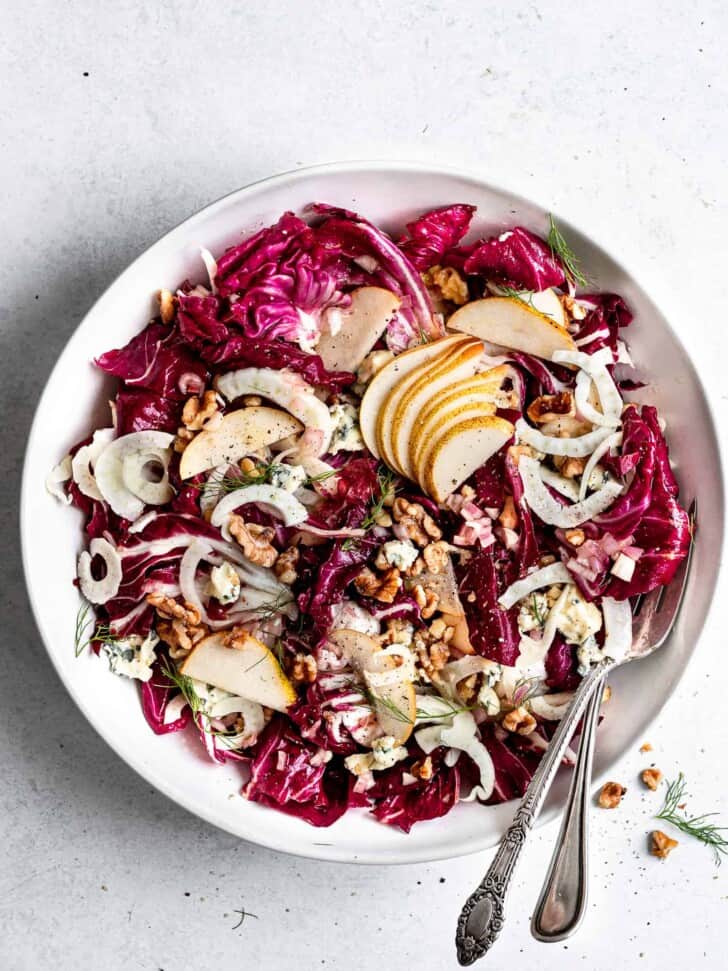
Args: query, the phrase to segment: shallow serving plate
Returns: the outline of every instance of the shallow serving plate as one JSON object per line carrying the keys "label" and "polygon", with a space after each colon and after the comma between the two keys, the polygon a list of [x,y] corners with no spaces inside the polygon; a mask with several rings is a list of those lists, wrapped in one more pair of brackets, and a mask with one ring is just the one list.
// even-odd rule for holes
{"label": "shallow serving plate", "polygon": [[[299,820],[238,798],[240,770],[208,763],[195,739],[184,734],[156,737],[143,719],[135,683],[109,675],[106,664],[90,655],[75,659],[73,644],[79,597],[73,585],[75,562],[82,540],[80,516],[50,497],[43,488],[46,474],[72,444],[108,420],[108,398],[114,385],[89,363],[99,352],[121,345],[138,332],[152,315],[155,292],[186,279],[205,279],[198,252],[201,244],[216,253],[289,210],[298,211],[314,200],[354,209],[395,232],[417,213],[449,202],[473,203],[479,208],[473,227],[477,234],[520,223],[544,234],[547,216],[540,206],[462,173],[418,164],[384,162],[335,164],[280,175],[232,193],[184,222],[141,255],[93,306],[60,356],[39,403],[28,444],[21,501],[21,528],[25,573],[36,621],[51,659],[74,701],[115,752],[155,787],[198,816],[245,839],[280,850],[321,859],[367,863],[400,863],[433,860],[471,853],[494,845],[512,816],[513,804],[491,807],[461,805],[444,819],[418,824],[409,836],[378,823],[364,811],[352,811],[329,829],[315,829]],[[716,583],[723,532],[723,494],[719,454],[713,423],[700,381],[685,350],[656,306],[628,272],[585,234],[562,222],[564,229],[598,288],[622,293],[636,315],[628,334],[632,354],[649,387],[640,392],[641,399],[655,402],[667,422],[671,451],[685,501],[699,493],[701,520],[711,526],[700,534],[684,609],[669,644],[653,658],[619,671],[613,678],[614,693],[601,734],[595,772],[604,773],[642,733],[672,692],[695,647]],[[564,797],[567,779],[562,773],[541,819],[553,817]]]}

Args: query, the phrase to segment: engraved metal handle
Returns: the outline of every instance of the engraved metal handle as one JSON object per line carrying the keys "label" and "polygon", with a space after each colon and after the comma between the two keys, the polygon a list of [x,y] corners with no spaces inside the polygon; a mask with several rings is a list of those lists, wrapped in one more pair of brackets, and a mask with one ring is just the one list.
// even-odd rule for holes
{"label": "engraved metal handle", "polygon": [[588,828],[590,788],[596,733],[606,677],[603,677],[593,692],[585,711],[576,764],[572,777],[566,811],[544,885],[531,922],[531,934],[541,942],[557,942],[569,937],[577,930],[584,916],[588,895]]}
{"label": "engraved metal handle", "polygon": [[551,783],[560,765],[573,733],[592,693],[608,672],[615,666],[613,661],[605,660],[592,668],[576,690],[572,703],[560,722],[515,814],[513,822],[504,835],[494,859],[482,881],[466,902],[459,917],[456,936],[457,957],[461,965],[470,965],[486,953],[496,940],[503,926],[505,901],[512,877],[526,838],[540,811]]}

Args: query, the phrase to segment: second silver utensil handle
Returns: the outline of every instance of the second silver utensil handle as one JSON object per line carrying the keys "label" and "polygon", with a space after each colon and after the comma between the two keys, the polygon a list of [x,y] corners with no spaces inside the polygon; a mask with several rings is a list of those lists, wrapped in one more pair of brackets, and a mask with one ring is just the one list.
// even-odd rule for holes
{"label": "second silver utensil handle", "polygon": [[458,959],[461,965],[470,965],[485,954],[495,942],[503,926],[505,901],[515,869],[528,834],[539,812],[577,724],[582,715],[593,692],[606,674],[615,666],[613,661],[605,660],[592,669],[578,686],[568,710],[561,720],[515,814],[513,821],[504,835],[494,858],[482,881],[465,903],[459,918],[456,937]]}
{"label": "second silver utensil handle", "polygon": [[588,895],[588,825],[591,776],[596,733],[606,677],[603,677],[593,692],[584,715],[576,766],[573,774],[565,813],[545,882],[532,919],[531,930],[533,937],[544,942],[557,942],[569,937],[576,931],[584,916]]}

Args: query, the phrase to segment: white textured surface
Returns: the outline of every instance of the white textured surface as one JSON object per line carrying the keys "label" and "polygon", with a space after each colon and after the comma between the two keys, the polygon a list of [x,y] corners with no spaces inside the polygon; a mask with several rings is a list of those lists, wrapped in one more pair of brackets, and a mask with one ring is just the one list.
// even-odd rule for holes
{"label": "white textured surface", "polygon": [[[460,903],[481,876],[484,860],[468,859],[429,866],[365,869],[310,863],[255,849],[199,822],[145,786],[86,726],[50,669],[29,615],[18,564],[15,518],[20,457],[36,397],[61,346],[92,301],[135,254],[188,213],[232,188],[275,171],[334,158],[409,157],[468,166],[576,220],[654,283],[676,328],[690,346],[720,419],[726,418],[724,301],[719,290],[726,259],[728,121],[723,107],[728,70],[723,47],[728,12],[721,2],[702,2],[700,13],[678,3],[583,3],[568,11],[556,0],[534,4],[334,2],[271,4],[250,0],[234,12],[212,4],[77,3],[72,6],[33,2],[16,5],[3,24],[0,99],[4,119],[1,321],[4,465],[2,582],[7,663],[2,705],[0,833],[6,853],[0,873],[0,961],[4,969],[144,969],[173,971],[234,961],[240,968],[289,969],[391,967],[455,968],[451,938]],[[616,775],[631,788],[620,811],[593,813],[593,894],[588,919],[575,940],[548,948],[529,939],[528,919],[556,829],[536,833],[511,899],[507,926],[491,964],[510,967],[538,961],[543,968],[722,966],[727,869],[715,870],[707,849],[684,842],[664,865],[645,853],[654,796],[643,794],[636,774],[648,761],[634,751]],[[691,809],[728,811],[723,777],[728,736],[724,714],[725,677],[711,676],[725,652],[720,596],[694,664],[650,734],[655,762],[671,776],[681,767],[690,778]],[[241,906],[256,914],[234,930]]]}

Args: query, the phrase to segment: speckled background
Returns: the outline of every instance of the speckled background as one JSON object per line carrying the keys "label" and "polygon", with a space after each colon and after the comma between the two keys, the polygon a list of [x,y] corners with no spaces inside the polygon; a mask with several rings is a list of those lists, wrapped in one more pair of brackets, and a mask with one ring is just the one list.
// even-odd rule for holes
{"label": "speckled background", "polygon": [[[215,4],[25,0],[5,7],[0,42],[2,214],[0,300],[3,488],[0,587],[4,612],[0,808],[0,963],[5,971],[235,968],[298,971],[384,966],[393,971],[454,969],[453,930],[460,903],[481,876],[484,858],[399,868],[361,868],[306,862],[255,848],[203,824],[149,788],[112,754],[76,711],[47,661],[29,613],[19,563],[16,507],[23,448],[35,403],[58,352],[90,304],[137,253],[190,212],[234,188],[276,171],[333,159],[382,157],[433,160],[469,167],[530,196],[588,228],[656,287],[703,374],[719,419],[726,419],[725,295],[728,127],[726,110],[728,6],[718,0],[596,3],[386,2],[382,0]],[[634,748],[615,774],[631,789],[618,813],[594,812],[593,894],[587,921],[575,940],[548,948],[531,940],[527,924],[556,830],[549,826],[534,837],[512,897],[509,923],[489,966],[554,968],[723,967],[728,868],[716,869],[706,848],[684,842],[664,865],[646,855],[646,838],[656,797],[642,792],[636,774],[647,762]],[[727,736],[724,677],[709,673],[724,663],[725,631],[717,608],[692,666],[651,733],[654,761],[669,774],[686,770],[695,811],[727,810],[725,779]]]}

